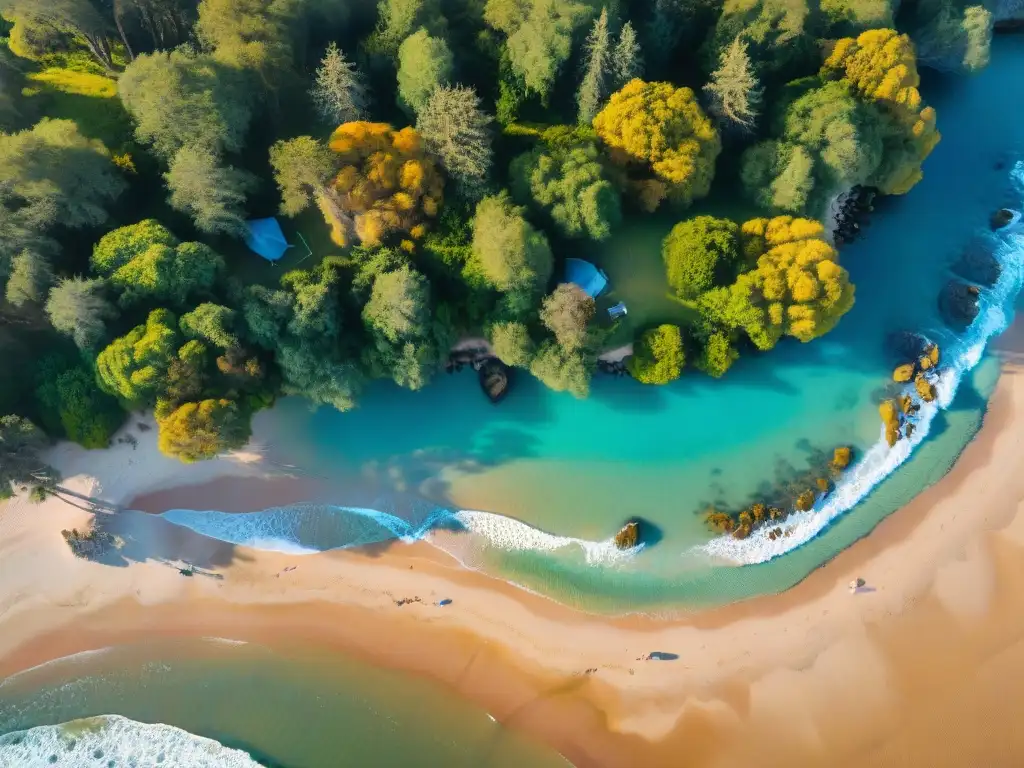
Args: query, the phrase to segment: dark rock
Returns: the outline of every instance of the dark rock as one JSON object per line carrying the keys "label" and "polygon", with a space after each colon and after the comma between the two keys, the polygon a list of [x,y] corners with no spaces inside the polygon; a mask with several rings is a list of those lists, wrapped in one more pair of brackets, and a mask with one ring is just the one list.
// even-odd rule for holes
{"label": "dark rock", "polygon": [[631,549],[637,546],[640,541],[640,522],[634,520],[626,523],[615,535],[613,539],[616,547],[621,550]]}
{"label": "dark rock", "polygon": [[927,351],[930,345],[929,339],[920,334],[907,331],[898,331],[889,334],[886,341],[887,346],[893,360],[899,364],[904,363],[908,360],[917,359]]}
{"label": "dark rock", "polygon": [[1001,265],[992,253],[991,246],[987,241],[981,238],[975,238],[967,245],[959,260],[953,265],[953,271],[966,280],[988,286],[994,285],[1001,275]]}
{"label": "dark rock", "polygon": [[479,378],[481,387],[488,398],[492,403],[497,404],[507,395],[511,380],[511,369],[497,358],[488,358],[479,365]]}
{"label": "dark rock", "polygon": [[978,313],[978,297],[980,292],[978,288],[952,279],[942,290],[939,299],[939,310],[946,324],[956,330],[965,330],[973,321]]}
{"label": "dark rock", "polygon": [[991,216],[990,223],[991,228],[993,231],[1001,229],[1010,223],[1014,217],[1014,212],[1005,208],[997,211]]}

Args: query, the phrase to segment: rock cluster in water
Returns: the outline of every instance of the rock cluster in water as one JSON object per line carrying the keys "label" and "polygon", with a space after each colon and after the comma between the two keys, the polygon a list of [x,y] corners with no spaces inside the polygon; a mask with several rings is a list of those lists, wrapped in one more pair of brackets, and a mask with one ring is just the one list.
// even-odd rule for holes
{"label": "rock cluster in water", "polygon": [[773,540],[790,534],[779,525],[794,511],[809,511],[819,499],[825,497],[833,490],[835,481],[853,462],[853,449],[849,446],[839,446],[832,451],[831,456],[824,454],[819,462],[782,489],[782,494],[772,503],[759,501],[737,511],[725,511],[713,506],[705,510],[705,521],[716,532],[729,534],[738,539],[745,539],[755,530],[766,525],[772,525],[767,536]]}
{"label": "rock cluster in water", "polygon": [[991,229],[994,231],[998,230],[1006,226],[1012,222],[1014,218],[1014,212],[1005,208],[997,211],[991,216],[990,223]]}
{"label": "rock cluster in water", "polygon": [[952,268],[954,272],[968,281],[989,287],[995,284],[1001,275],[1001,265],[993,253],[991,242],[978,236],[970,241]]}
{"label": "rock cluster in water", "polygon": [[598,371],[604,373],[619,376],[625,376],[630,375],[624,360],[613,361],[605,360],[598,358],[596,367]]}
{"label": "rock cluster in water", "polygon": [[838,201],[838,209],[834,218],[834,241],[837,246],[854,241],[859,235],[863,227],[869,226],[868,215],[874,208],[873,203],[877,194],[877,190],[856,185]]}
{"label": "rock cluster in water", "polygon": [[[919,400],[925,402],[932,402],[937,395],[932,376],[940,361],[940,350],[937,344],[929,344],[920,351],[912,362],[899,364],[895,369],[892,378],[896,383],[914,383],[914,390]],[[885,400],[879,406],[879,414],[884,426],[886,441],[891,448],[901,439],[912,435],[915,425],[910,419],[919,409],[920,405],[910,393],[904,393],[896,397]]]}

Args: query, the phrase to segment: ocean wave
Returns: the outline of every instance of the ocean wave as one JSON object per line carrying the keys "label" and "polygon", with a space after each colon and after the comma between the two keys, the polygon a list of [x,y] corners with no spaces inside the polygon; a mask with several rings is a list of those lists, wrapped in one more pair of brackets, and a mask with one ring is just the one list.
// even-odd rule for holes
{"label": "ocean wave", "polygon": [[578,546],[589,564],[610,564],[628,559],[641,549],[643,544],[631,550],[619,550],[612,539],[596,541],[550,534],[516,519],[493,513],[471,510],[432,509],[422,520],[411,522],[388,512],[366,508],[319,504],[297,504],[248,513],[233,513],[179,509],[170,510],[161,514],[166,520],[207,537],[250,548],[296,555],[307,555],[329,550],[359,547],[394,540],[406,542],[425,541],[449,551],[438,534],[444,531],[466,533],[480,537],[490,545],[507,550],[553,551]]}
{"label": "ocean wave", "polygon": [[[1013,222],[994,236],[997,241],[995,254],[1003,269],[995,285],[980,294],[978,315],[961,338],[943,348],[943,365],[933,381],[937,395],[935,401],[922,404],[913,420],[915,428],[911,437],[900,441],[890,450],[885,438],[884,427],[880,427],[880,438],[843,477],[832,492],[809,511],[792,513],[782,526],[784,536],[771,539],[768,534],[772,527],[761,527],[745,539],[739,540],[727,535],[716,538],[696,549],[702,554],[739,565],[762,563],[784,554],[810,541],[835,519],[856,505],[909,458],[915,448],[925,440],[936,415],[949,407],[964,376],[979,363],[989,340],[1007,328],[1013,317],[1013,306],[1024,281],[1024,232],[1017,216]],[[1024,201],[1024,162],[1018,162],[1011,174]]]}
{"label": "ocean wave", "polygon": [[0,689],[7,685],[11,684],[25,676],[50,667],[67,664],[75,664],[108,652],[112,650],[114,646],[108,646],[103,648],[86,650],[66,656],[48,660],[32,667],[17,672],[7,677],[0,680]]}
{"label": "ocean wave", "polygon": [[118,715],[103,715],[56,725],[41,726],[0,736],[0,768],[107,768],[111,766],[159,766],[163,768],[259,768],[259,764],[243,751],[227,747],[214,740],[199,736],[169,725],[140,723]]}

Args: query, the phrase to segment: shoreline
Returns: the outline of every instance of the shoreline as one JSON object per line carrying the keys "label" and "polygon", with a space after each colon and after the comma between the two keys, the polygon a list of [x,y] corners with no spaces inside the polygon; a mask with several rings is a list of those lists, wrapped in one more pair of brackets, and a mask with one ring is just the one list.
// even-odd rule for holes
{"label": "shoreline", "polygon": [[[1024,405],[1024,328],[1019,321],[993,344],[1005,361],[981,429],[945,477],[880,523],[872,532],[786,591],[667,620],[643,615],[604,617],[585,614],[460,565],[426,543],[398,544],[371,551],[337,551],[299,557],[215,543],[144,513],[205,497],[207,508],[244,509],[247,495],[264,505],[288,502],[310,491],[310,478],[283,479],[250,453],[187,468],[156,454],[151,432],[135,450],[121,445],[102,455],[60,445],[54,455],[74,491],[125,504],[136,498],[143,513],[120,513],[121,531],[148,556],[117,567],[74,559],[58,532],[87,520],[91,514],[54,498],[37,507],[18,501],[0,512],[0,559],[12,567],[0,590],[0,678],[72,653],[154,637],[213,636],[261,642],[286,653],[300,650],[295,639],[434,680],[488,710],[497,720],[546,741],[579,766],[677,765],[681,749],[698,765],[884,765],[913,739],[913,754],[934,754],[929,766],[997,762],[1010,751],[1024,756],[1024,738],[1013,735],[1011,702],[1024,706],[1024,694],[1013,689],[1014,673],[992,674],[991,669],[1024,667],[1024,652],[1005,653],[1024,641],[1024,559],[1024,482],[1018,469]],[[166,564],[177,556],[224,574],[225,580],[182,578]],[[957,710],[978,728],[962,727],[933,732]],[[874,593],[849,595],[847,583],[863,576]],[[637,660],[652,650],[679,654],[674,662]],[[983,743],[998,721],[1006,723],[1003,740]],[[985,691],[981,701],[963,693],[964,680]],[[416,596],[424,601],[398,606],[395,601]],[[444,597],[454,602],[443,610],[432,603]]]}

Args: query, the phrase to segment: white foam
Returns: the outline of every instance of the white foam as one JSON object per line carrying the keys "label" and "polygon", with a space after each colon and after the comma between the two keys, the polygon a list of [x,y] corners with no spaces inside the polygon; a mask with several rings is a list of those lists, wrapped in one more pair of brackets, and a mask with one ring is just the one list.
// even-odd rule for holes
{"label": "white foam", "polygon": [[57,725],[41,726],[0,736],[0,768],[102,768],[128,766],[170,768],[259,768],[259,764],[243,751],[226,747],[218,742],[169,725],[140,723],[117,715],[105,715]]}
{"label": "white foam", "polygon": [[[964,376],[980,362],[988,341],[1006,328],[1012,319],[1014,303],[1024,281],[1024,234],[1019,226],[1008,226],[999,231],[1000,241],[995,253],[1002,267],[999,279],[991,289],[983,291],[979,299],[979,313],[961,339],[943,348],[943,366],[940,373],[932,379],[936,389],[936,401],[923,403],[914,420],[915,428],[911,438],[900,440],[891,450],[886,443],[883,426],[879,439],[843,477],[833,492],[808,511],[792,513],[781,526],[785,535],[772,540],[768,535],[773,526],[756,529],[747,539],[739,540],[727,535],[716,538],[696,549],[701,553],[739,565],[762,563],[789,552],[814,538],[837,517],[853,507],[909,458],[915,448],[924,440],[937,413],[949,407]],[[1013,172],[1014,180],[1024,192],[1024,162],[1019,162]]]}
{"label": "white foam", "polygon": [[113,646],[108,646],[103,648],[86,650],[70,655],[49,660],[35,666],[17,672],[0,681],[0,689],[9,684],[14,682],[23,676],[49,667],[66,664],[74,664],[105,653],[111,650]]}

